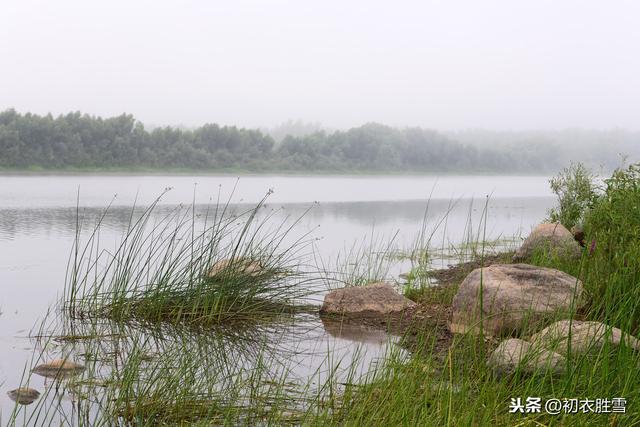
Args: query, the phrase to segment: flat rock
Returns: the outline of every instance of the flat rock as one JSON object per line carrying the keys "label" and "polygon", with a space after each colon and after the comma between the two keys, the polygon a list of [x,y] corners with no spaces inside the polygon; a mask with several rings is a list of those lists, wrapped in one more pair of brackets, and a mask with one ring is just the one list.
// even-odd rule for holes
{"label": "flat rock", "polygon": [[396,314],[401,314],[404,310],[417,306],[414,302],[397,293],[395,289],[390,285],[385,283],[373,283],[363,286],[358,286],[343,288],[331,291],[326,295],[321,309],[321,313],[338,315],[372,317],[383,317]]}
{"label": "flat rock", "polygon": [[513,261],[516,262],[530,258],[535,252],[540,251],[563,257],[580,258],[582,252],[579,244],[575,239],[573,234],[560,223],[544,223],[537,226],[524,241],[513,257]]}
{"label": "flat rock", "polygon": [[[576,278],[558,270],[522,264],[495,264],[490,266],[473,270],[461,284],[453,300],[450,330],[455,333],[479,333],[481,316],[483,331],[486,335],[509,335],[532,326],[538,328],[540,323],[550,317],[571,312],[574,296],[577,303],[582,293],[582,283]],[[482,286],[482,299],[479,297]]]}
{"label": "flat rock", "polygon": [[570,344],[572,354],[585,354],[594,351],[598,351],[607,344],[613,347],[617,347],[622,343],[636,350],[640,350],[640,341],[631,335],[617,328],[595,321],[577,321],[563,320],[554,323],[531,337],[530,341],[542,347],[556,352],[562,354],[568,354]]}
{"label": "flat rock", "polygon": [[223,259],[215,262],[209,270],[207,274],[208,277],[214,277],[223,274],[244,274],[252,276],[257,276],[264,270],[259,262],[241,258],[236,258],[232,259]]}
{"label": "flat rock", "polygon": [[498,346],[489,356],[487,363],[494,371],[497,375],[509,375],[519,370],[528,374],[549,372],[553,374],[561,374],[566,368],[566,359],[561,355],[549,350],[543,349],[521,339],[512,338],[501,342]]}
{"label": "flat rock", "polygon": [[20,387],[13,390],[8,391],[7,394],[11,400],[23,405],[28,405],[32,403],[37,400],[40,394],[37,390],[31,388],[25,387]]}
{"label": "flat rock", "polygon": [[34,373],[49,378],[62,378],[72,376],[81,373],[85,368],[83,365],[77,364],[69,360],[55,359],[51,361],[37,366],[31,371]]}

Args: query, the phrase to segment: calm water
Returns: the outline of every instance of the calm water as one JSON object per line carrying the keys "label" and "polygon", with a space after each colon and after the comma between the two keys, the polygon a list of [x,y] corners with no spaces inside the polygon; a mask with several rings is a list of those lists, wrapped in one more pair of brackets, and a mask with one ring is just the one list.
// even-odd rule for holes
{"label": "calm water", "polygon": [[[554,201],[549,191],[547,177],[458,176],[454,177],[356,177],[250,176],[241,178],[210,176],[0,176],[0,312],[0,407],[4,421],[14,408],[5,392],[19,385],[21,376],[33,353],[41,350],[37,341],[29,337],[49,310],[54,310],[63,290],[67,262],[75,234],[78,207],[85,220],[98,217],[108,205],[112,206],[102,228],[101,243],[112,247],[125,232],[133,204],[143,206],[151,202],[167,188],[172,188],[162,199],[154,215],[161,217],[180,204],[190,205],[194,200],[201,210],[218,200],[228,201],[239,208],[259,202],[269,190],[273,190],[264,212],[274,215],[273,221],[302,217],[292,235],[297,236],[309,233],[314,242],[315,255],[330,261],[353,247],[365,245],[370,241],[387,242],[393,238],[393,247],[400,249],[410,248],[425,223],[428,230],[434,230],[431,246],[444,247],[461,243],[471,229],[476,234],[480,229],[486,240],[507,239],[527,234],[533,225],[542,220]],[[359,331],[341,334],[332,326],[325,328],[318,319],[305,321],[311,332],[294,344],[300,355],[295,372],[302,376],[318,369],[329,348],[339,357],[348,357],[359,347],[363,352],[363,367],[383,354],[390,341],[384,334]],[[400,261],[391,266],[389,273],[391,280],[408,267],[407,262]],[[40,388],[44,380],[33,376],[31,386]],[[63,350],[56,347],[45,350],[53,357]],[[481,226],[486,205],[486,226]]]}

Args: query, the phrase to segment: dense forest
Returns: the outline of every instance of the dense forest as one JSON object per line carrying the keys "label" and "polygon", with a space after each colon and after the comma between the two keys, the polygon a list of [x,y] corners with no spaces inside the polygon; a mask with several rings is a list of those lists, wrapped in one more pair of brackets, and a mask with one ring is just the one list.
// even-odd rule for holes
{"label": "dense forest", "polygon": [[[583,160],[582,151],[567,147],[557,140],[542,142],[521,140],[519,144],[492,143],[492,138],[499,141],[501,136],[482,133],[482,137],[490,140],[486,143],[474,143],[469,134],[461,134],[460,138],[420,128],[395,128],[373,123],[343,131],[328,132],[324,131],[275,139],[262,131],[210,124],[193,129],[165,127],[148,130],[130,114],[104,119],[76,112],[56,117],[49,115],[22,114],[11,109],[0,113],[0,169],[11,170],[68,169],[136,169],[221,171],[362,172],[409,172],[424,173],[447,172],[511,172],[518,173],[554,172],[565,166],[569,160]],[[605,159],[599,166],[616,167],[620,157],[610,145],[591,145],[589,159]],[[637,135],[626,135],[613,141],[624,149],[637,147]]]}

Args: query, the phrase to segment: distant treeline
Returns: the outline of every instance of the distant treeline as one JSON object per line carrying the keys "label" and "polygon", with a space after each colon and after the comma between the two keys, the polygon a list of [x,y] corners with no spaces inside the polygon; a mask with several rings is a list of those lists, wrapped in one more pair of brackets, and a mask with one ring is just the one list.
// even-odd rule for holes
{"label": "distant treeline", "polygon": [[269,135],[257,130],[209,124],[190,130],[167,127],[145,130],[143,125],[132,116],[125,114],[107,119],[79,113],[72,113],[55,117],[48,115],[21,114],[11,109],[0,113],[0,168],[5,169],[186,169],[220,171],[241,170],[249,171],[346,172],[461,172],[502,172],[516,173],[555,172],[566,165],[572,152],[543,149],[535,144],[520,144],[516,147],[493,146],[489,144],[462,143],[435,131],[418,128],[399,129],[373,123],[345,131],[326,132],[322,131],[300,136],[286,136],[278,143]]}

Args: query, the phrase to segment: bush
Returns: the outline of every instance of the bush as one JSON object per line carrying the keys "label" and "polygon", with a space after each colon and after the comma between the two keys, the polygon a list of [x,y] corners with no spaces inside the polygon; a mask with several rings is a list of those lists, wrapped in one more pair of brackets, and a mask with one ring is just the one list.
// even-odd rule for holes
{"label": "bush", "polygon": [[573,163],[567,168],[566,168],[555,177],[550,180],[550,185],[552,190],[558,198],[559,206],[550,210],[549,215],[550,222],[559,222],[569,229],[577,225],[581,225],[587,212],[594,204],[598,196],[597,189],[595,182],[595,175],[581,163]]}
{"label": "bush", "polygon": [[619,250],[637,241],[640,236],[640,162],[625,169],[619,169],[614,172],[611,178],[604,180],[605,188],[603,194],[593,206],[593,211],[588,218],[589,227],[601,233],[605,233],[611,238],[609,242],[616,245],[614,249]]}

